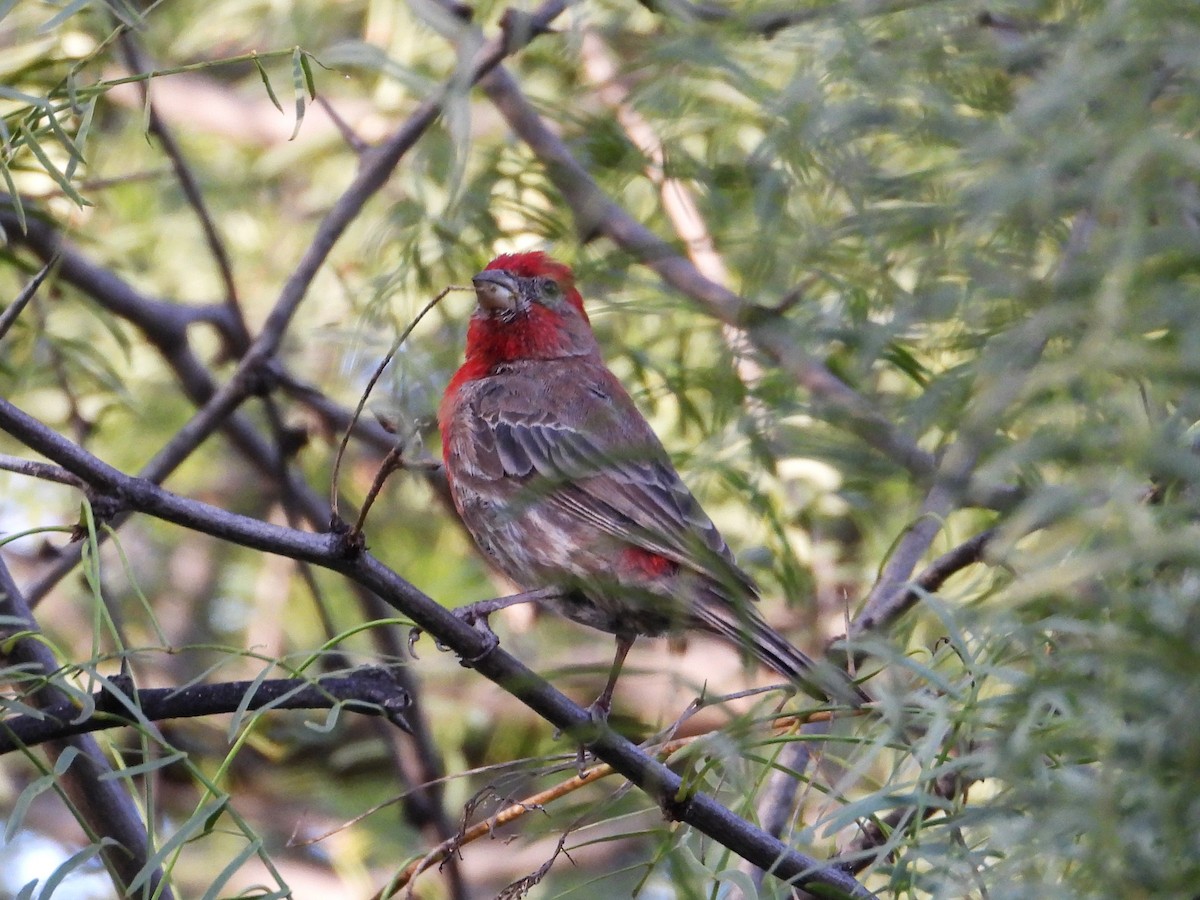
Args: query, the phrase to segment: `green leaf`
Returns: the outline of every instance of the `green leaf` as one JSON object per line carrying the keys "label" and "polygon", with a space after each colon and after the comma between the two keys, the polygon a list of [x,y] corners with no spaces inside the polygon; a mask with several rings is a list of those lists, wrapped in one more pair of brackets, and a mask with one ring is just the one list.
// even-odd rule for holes
{"label": "green leaf", "polygon": [[249,705],[259,688],[271,673],[273,667],[269,665],[262,668],[247,688],[240,700],[237,708],[231,718],[227,731],[228,739],[231,743],[235,740],[249,709]]}
{"label": "green leaf", "polygon": [[[17,217],[22,233],[26,233],[28,226],[24,206],[6,160],[0,160],[0,172],[3,176],[8,194],[8,200]],[[9,240],[6,234],[5,241]]]}
{"label": "green leaf", "polygon": [[[263,845],[260,838],[247,843],[218,874],[209,886],[201,900],[218,900],[221,890],[231,877],[251,858],[262,851]],[[256,895],[256,900],[262,900],[269,895]],[[290,891],[285,891],[278,896],[291,896]]]}
{"label": "green leaf", "polygon": [[5,842],[11,842],[16,833],[22,828],[25,816],[32,802],[43,793],[56,787],[62,777],[81,752],[73,746],[68,746],[57,759],[52,771],[36,779],[24,788],[18,797],[6,819],[4,834]]}
{"label": "green leaf", "polygon": [[127,889],[128,896],[136,896],[138,892],[162,866],[165,860],[197,836],[211,832],[213,824],[228,805],[228,797],[221,797],[213,800],[195,811],[176,831],[170,838],[158,847],[131,881]]}
{"label": "green leaf", "polygon": [[310,96],[316,96],[309,88],[312,76],[306,61],[306,56],[303,50],[297,46],[293,52],[293,85],[295,108],[295,125],[289,140],[294,140],[298,134],[302,124],[306,109],[305,93],[308,89]]}
{"label": "green leaf", "polygon": [[100,780],[110,781],[134,779],[143,775],[154,772],[187,759],[189,755],[183,751],[177,751],[137,765],[113,770],[102,775]]}
{"label": "green leaf", "polygon": [[119,846],[116,841],[106,838],[99,842],[90,844],[77,851],[57,867],[47,879],[40,896],[49,900],[65,879],[97,857],[105,846]]}
{"label": "green leaf", "polygon": [[261,80],[269,98],[275,107],[282,113],[284,112],[282,105],[277,96],[272,86],[267,72],[260,59],[255,57],[253,61],[259,74]]}
{"label": "green leaf", "polygon": [[24,142],[41,164],[44,170],[59,186],[68,197],[81,207],[91,206],[92,204],[79,195],[70,181],[53,163],[23,122],[19,127],[19,131]]}

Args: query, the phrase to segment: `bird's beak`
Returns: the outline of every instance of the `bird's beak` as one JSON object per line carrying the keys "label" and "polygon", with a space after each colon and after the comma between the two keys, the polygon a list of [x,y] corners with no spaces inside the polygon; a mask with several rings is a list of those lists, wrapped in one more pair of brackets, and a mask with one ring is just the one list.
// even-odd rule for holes
{"label": "bird's beak", "polygon": [[472,279],[479,305],[488,312],[500,312],[516,310],[518,303],[518,287],[515,277],[506,270],[484,270]]}

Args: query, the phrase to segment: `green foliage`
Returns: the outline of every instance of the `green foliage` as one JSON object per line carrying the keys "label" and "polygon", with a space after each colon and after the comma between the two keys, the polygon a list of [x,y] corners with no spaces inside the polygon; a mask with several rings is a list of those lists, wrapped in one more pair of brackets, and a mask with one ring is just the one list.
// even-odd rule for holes
{"label": "green foliage", "polygon": [[[820,362],[927,452],[969,447],[975,486],[1019,488],[1018,502],[1003,511],[972,505],[957,484],[925,563],[994,523],[988,555],[864,642],[879,714],[836,723],[804,779],[788,839],[822,859],[855,842],[859,823],[916,808],[861,877],[884,897],[1190,896],[1200,881],[1200,561],[1197,557],[1200,393],[1200,7],[1187,0],[1012,0],[982,9],[978,3],[646,4],[586,0],[506,64],[521,88],[608,197],[684,254],[689,250],[656,179],[676,179],[693,201],[733,289],[799,354]],[[766,615],[810,652],[844,629],[924,504],[930,481],[866,442],[846,415],[607,238],[577,232],[568,196],[462,72],[479,45],[476,33],[436,3],[0,3],[0,172],[24,222],[46,215],[88,259],[165,304],[220,305],[229,299],[202,228],[150,122],[143,89],[177,140],[231,257],[238,302],[254,335],[361,161],[320,106],[326,101],[356,135],[375,143],[445,85],[446,115],[425,133],[337,243],[290,327],[278,358],[289,375],[351,408],[377,359],[433,293],[468,280],[496,251],[545,246],[574,267],[606,355],[763,591]],[[148,723],[107,743],[150,818],[155,851],[182,896],[253,896],[256,883],[283,894],[306,852],[342,891],[378,884],[445,836],[386,809],[303,851],[286,845],[295,827],[322,834],[411,786],[395,767],[391,739],[345,714],[328,731],[317,712],[171,725]],[[64,581],[37,614],[64,667],[52,679],[80,700],[126,661],[146,684],[261,677],[315,655],[335,665],[382,656],[350,587],[319,573],[319,601],[290,565],[138,516],[91,560],[90,583]],[[124,471],[139,471],[196,409],[147,335],[55,270],[0,345],[0,393]],[[532,895],[716,896],[721,883],[758,891],[733,856],[687,828],[667,829],[646,798],[603,781],[512,826],[521,855],[465,848],[460,865],[472,885],[493,891],[538,869],[567,829],[566,851]],[[452,822],[480,789],[493,791],[481,816],[566,778],[574,761],[541,720],[423,642],[414,670],[450,778],[444,794]],[[370,515],[369,547],[417,587],[451,606],[502,593],[425,480],[401,472]],[[748,818],[800,736],[772,737],[772,696],[709,711],[710,733],[673,761],[688,779]],[[412,459],[438,452],[432,421],[440,393],[459,359],[471,299],[453,292],[408,340],[370,407],[397,425]],[[618,689],[617,721],[642,736],[672,723],[695,694],[734,691],[744,682],[703,642],[679,661],[647,652]],[[558,621],[498,621],[503,644],[585,702],[604,675],[609,639]],[[249,515],[283,522],[279,488],[220,437],[208,440],[168,481],[170,489]],[[339,429],[295,392],[243,410],[260,429],[276,418],[307,433],[296,473],[324,496]],[[78,493],[3,472],[0,528],[7,533],[76,521]],[[33,752],[23,763],[6,756],[0,803],[10,832],[39,829],[33,814],[63,775]],[[209,322],[188,329],[199,362],[223,382],[237,353]],[[0,258],[0,291],[15,298],[40,266],[13,232]],[[379,461],[374,449],[352,442],[341,487],[349,507],[362,502]],[[612,55],[626,97],[618,112],[589,73],[587,34]],[[24,584],[43,566],[32,539],[4,548]],[[3,709],[27,712],[35,685],[9,667]],[[46,885],[87,866],[99,844],[79,839]],[[127,28],[155,74],[130,74],[119,34]],[[480,3],[473,22],[493,36],[503,7]],[[628,126],[631,111],[662,146],[658,161]],[[782,10],[798,21],[776,28],[765,17]],[[760,896],[788,895],[768,878]]]}

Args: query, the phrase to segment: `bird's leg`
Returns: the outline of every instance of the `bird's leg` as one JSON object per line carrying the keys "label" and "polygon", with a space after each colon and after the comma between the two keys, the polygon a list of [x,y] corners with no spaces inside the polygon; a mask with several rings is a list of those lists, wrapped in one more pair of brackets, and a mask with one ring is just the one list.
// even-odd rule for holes
{"label": "bird's leg", "polygon": [[541,588],[536,590],[528,591],[503,597],[480,601],[452,610],[453,614],[468,624],[478,627],[482,625],[481,630],[491,631],[488,620],[491,614],[510,607],[527,603],[539,604],[556,598],[562,594],[558,588]]}
{"label": "bird's leg", "polygon": [[612,700],[617,680],[622,669],[627,656],[637,636],[617,634],[616,639],[616,650],[613,662],[610,669],[607,682],[602,692],[588,708],[591,718],[596,721],[606,721],[611,710]]}
{"label": "bird's leg", "polygon": [[[597,698],[587,709],[592,721],[599,724],[607,721],[611,708],[616,683],[626,658],[637,636],[617,634],[616,639],[616,650],[605,687]],[[577,749],[577,768],[581,776],[585,772],[587,760],[587,750],[585,744],[580,744]]]}
{"label": "bird's leg", "polygon": [[[489,650],[498,644],[499,640],[490,626],[489,619],[490,615],[500,610],[525,603],[542,603],[552,600],[561,595],[560,588],[548,587],[498,598],[481,601],[460,607],[450,611],[459,619],[483,633],[489,638]],[[408,641],[410,654],[414,655],[413,650],[415,643],[423,633],[423,629],[415,625],[410,631]],[[438,649],[446,649],[439,642]]]}

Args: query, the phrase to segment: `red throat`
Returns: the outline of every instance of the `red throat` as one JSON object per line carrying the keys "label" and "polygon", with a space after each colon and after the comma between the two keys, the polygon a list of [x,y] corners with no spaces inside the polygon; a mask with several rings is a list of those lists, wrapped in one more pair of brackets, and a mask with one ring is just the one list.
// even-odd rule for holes
{"label": "red throat", "polygon": [[466,346],[466,360],[468,364],[476,361],[486,368],[514,360],[555,358],[562,355],[567,348],[562,315],[540,305],[532,304],[525,315],[516,321],[500,322],[488,316],[474,316],[469,323]]}

